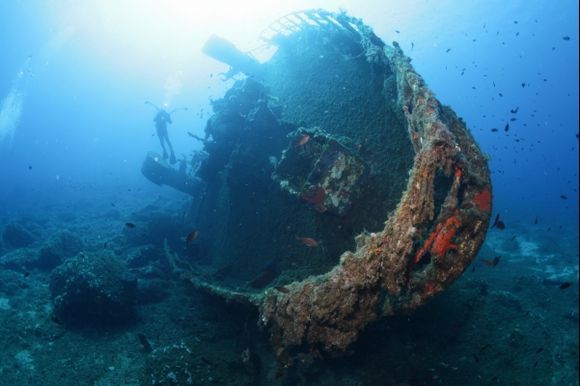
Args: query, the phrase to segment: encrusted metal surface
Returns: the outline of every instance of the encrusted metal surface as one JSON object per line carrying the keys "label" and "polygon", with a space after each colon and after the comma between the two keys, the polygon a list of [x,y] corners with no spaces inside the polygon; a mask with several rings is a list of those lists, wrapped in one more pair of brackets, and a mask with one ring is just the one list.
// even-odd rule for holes
{"label": "encrusted metal surface", "polygon": [[[383,102],[394,117],[389,122],[400,120],[415,153],[411,169],[387,180],[381,172],[392,172],[392,167],[382,169],[376,146],[390,146],[388,139],[372,138],[372,145],[356,138],[356,131],[350,136],[352,147],[325,133],[339,114],[329,114],[319,121],[328,124],[320,130],[292,128],[285,156],[276,160],[275,179],[286,191],[308,203],[317,212],[311,216],[355,215],[357,210],[373,212],[384,219],[384,227],[373,232],[359,231],[353,250],[343,250],[339,262],[325,273],[306,277],[274,287],[275,281],[260,292],[244,293],[239,287],[230,289],[225,285],[194,277],[191,281],[223,297],[238,301],[243,298],[259,307],[260,323],[269,333],[278,357],[283,363],[291,364],[298,358],[303,360],[344,353],[368,324],[382,317],[412,310],[449,286],[465,269],[474,258],[483,241],[488,227],[491,208],[491,184],[487,163],[461,119],[436,99],[396,43],[391,46],[385,44],[360,20],[349,18],[349,23],[356,26],[359,35],[354,43],[358,46],[358,58],[365,60],[373,78],[380,77],[376,84],[382,84]],[[402,196],[393,211],[359,197],[372,197],[373,190],[380,191],[388,184],[406,182]],[[292,104],[291,98],[279,101],[284,117],[301,117],[305,110]],[[362,101],[353,96],[351,107],[347,104],[340,108],[356,110]],[[368,172],[372,183],[369,187],[361,183]],[[272,86],[283,94],[285,86]],[[348,129],[339,129],[337,133],[349,133]],[[306,172],[299,172],[297,165],[302,165]],[[327,246],[335,240],[326,239]]]}
{"label": "encrusted metal surface", "polygon": [[282,189],[312,205],[315,210],[322,213],[327,211],[334,214],[345,215],[359,192],[359,188],[367,168],[363,161],[350,149],[336,138],[320,129],[307,129],[301,128],[288,135],[291,140],[289,147],[283,152],[282,157],[276,166],[273,178],[279,182]]}

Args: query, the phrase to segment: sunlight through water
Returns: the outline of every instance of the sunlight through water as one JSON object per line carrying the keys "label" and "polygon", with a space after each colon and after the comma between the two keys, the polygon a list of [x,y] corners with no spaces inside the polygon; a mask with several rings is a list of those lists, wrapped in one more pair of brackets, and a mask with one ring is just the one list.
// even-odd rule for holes
{"label": "sunlight through water", "polygon": [[25,94],[26,83],[30,73],[29,68],[30,62],[30,58],[27,58],[24,64],[18,72],[7,95],[3,98],[0,104],[0,144],[6,142],[10,144],[11,143],[20,120]]}

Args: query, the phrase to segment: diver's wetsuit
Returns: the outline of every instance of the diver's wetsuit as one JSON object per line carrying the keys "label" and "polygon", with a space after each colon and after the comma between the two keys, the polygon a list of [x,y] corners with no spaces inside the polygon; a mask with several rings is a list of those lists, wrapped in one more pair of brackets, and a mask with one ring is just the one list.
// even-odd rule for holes
{"label": "diver's wetsuit", "polygon": [[171,117],[169,113],[162,109],[160,109],[154,118],[155,125],[160,142],[163,149],[163,158],[166,159],[168,158],[167,149],[166,151],[165,142],[166,142],[170,150],[170,163],[173,164],[177,161],[176,160],[173,148],[168,136],[167,125],[172,123]]}

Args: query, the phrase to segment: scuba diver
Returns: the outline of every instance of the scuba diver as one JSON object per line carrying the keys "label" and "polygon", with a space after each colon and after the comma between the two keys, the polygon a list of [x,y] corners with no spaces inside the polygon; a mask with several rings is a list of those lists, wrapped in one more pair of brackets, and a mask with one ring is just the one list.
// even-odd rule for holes
{"label": "scuba diver", "polygon": [[168,154],[165,145],[166,142],[170,150],[169,161],[172,165],[176,163],[176,159],[174,151],[168,135],[167,124],[172,124],[171,114],[179,110],[187,110],[187,108],[178,108],[168,112],[165,110],[146,100],[145,104],[148,104],[155,108],[157,112],[153,120],[157,131],[157,135],[159,138],[163,152],[163,158],[166,159],[168,158]]}

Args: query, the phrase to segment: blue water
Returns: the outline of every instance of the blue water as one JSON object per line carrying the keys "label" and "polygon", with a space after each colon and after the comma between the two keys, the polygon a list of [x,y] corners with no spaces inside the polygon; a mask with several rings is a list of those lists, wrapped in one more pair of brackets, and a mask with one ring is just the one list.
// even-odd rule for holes
{"label": "blue water", "polygon": [[[159,1],[26,1],[8,0],[0,2],[0,225],[28,218],[41,218],[58,227],[59,215],[73,213],[78,225],[80,217],[89,220],[112,206],[135,211],[161,196],[181,202],[184,198],[167,187],[156,186],[142,176],[140,166],[148,151],[161,152],[153,121],[155,111],[146,101],[172,109],[188,107],[175,113],[168,131],[178,159],[187,159],[202,146],[187,133],[202,136],[211,111],[210,100],[220,98],[232,83],[222,82],[218,74],[228,68],[201,53],[201,46],[212,33],[218,33],[247,51],[258,47],[257,36],[272,21],[288,12],[308,8],[345,9],[351,16],[360,17],[385,42],[397,41],[440,101],[450,106],[466,123],[483,152],[489,156],[493,188],[493,215],[500,213],[510,235],[492,230],[482,253],[494,254],[485,248],[502,250],[513,234],[541,245],[532,255],[539,259],[542,254],[554,253],[567,258],[550,267],[568,272],[567,280],[573,280],[573,292],[562,305],[562,309],[577,310],[578,266],[578,147],[579,113],[578,1],[547,1],[437,1],[417,0],[401,2],[367,1],[304,1],[240,2],[216,1],[203,5],[183,0]],[[531,261],[518,261],[508,279],[490,278],[478,268],[476,280],[488,280],[506,291]],[[89,226],[82,228],[84,238],[107,230]],[[546,294],[540,284],[542,296],[561,300],[562,291]],[[19,334],[8,329],[0,329],[0,335]],[[7,373],[0,363],[0,384]],[[26,363],[26,354],[20,355],[19,363]],[[0,291],[0,300],[9,294]],[[575,367],[568,359],[564,366]]]}
{"label": "blue water", "polygon": [[[59,2],[26,3],[7,1],[0,4],[2,18],[0,95],[2,102],[0,146],[1,208],[24,210],[41,197],[44,201],[79,195],[101,194],[127,183],[148,186],[136,171],[146,150],[157,148],[151,119],[154,111],[142,102],[167,103],[172,107],[189,106],[189,112],[177,115],[170,132],[178,154],[188,154],[197,144],[186,136],[187,131],[201,134],[207,118],[209,97],[220,97],[223,86],[215,75],[226,67],[200,53],[201,45],[212,32],[219,32],[247,50],[258,46],[254,39],[269,22],[290,11],[300,9],[300,4],[259,7],[230,5],[231,11],[257,21],[232,20],[216,9],[204,10],[177,0],[156,10],[155,2],[145,2],[139,14],[137,2],[127,2],[124,6],[98,2],[82,6]],[[539,217],[556,226],[577,227],[578,134],[578,74],[577,5],[574,1],[552,2],[436,2],[414,1],[406,5],[375,2],[320,2],[330,9],[344,8],[366,21],[385,42],[398,41],[437,96],[464,118],[484,152],[491,157],[496,207],[508,221],[527,221]],[[509,121],[509,133],[502,131]],[[519,107],[517,115],[509,111]]]}

